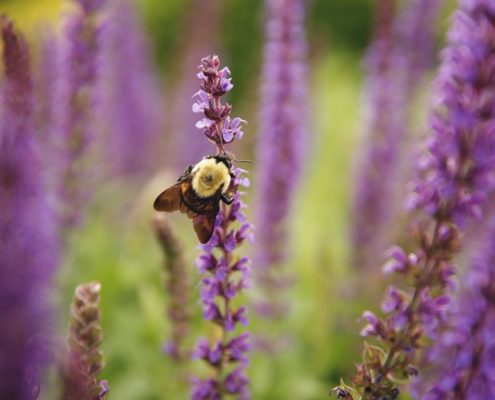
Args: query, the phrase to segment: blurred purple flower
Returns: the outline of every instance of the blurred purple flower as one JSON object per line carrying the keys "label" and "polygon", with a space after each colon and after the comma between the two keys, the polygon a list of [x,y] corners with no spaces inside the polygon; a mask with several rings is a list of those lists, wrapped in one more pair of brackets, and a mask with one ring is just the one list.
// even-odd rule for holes
{"label": "blurred purple flower", "polygon": [[101,325],[100,306],[100,293],[101,285],[98,281],[77,285],[70,309],[70,316],[68,342],[68,352],[63,375],[63,399],[72,400],[106,400],[110,389],[107,380],[100,380],[99,376],[102,372],[104,365],[104,355],[100,348],[103,337]]}
{"label": "blurred purple flower", "polygon": [[396,37],[396,60],[398,69],[402,68],[404,72],[400,74],[400,84],[404,91],[402,94],[406,107],[412,103],[408,98],[414,95],[417,90],[417,86],[424,80],[424,75],[434,64],[435,27],[442,7],[445,3],[445,0],[410,0],[399,13],[394,25],[394,29]]}
{"label": "blurred purple flower", "polygon": [[[287,272],[282,268],[289,255],[288,218],[297,186],[300,180],[309,132],[307,114],[308,103],[307,94],[307,48],[304,30],[305,0],[267,0],[266,5],[267,18],[265,30],[265,42],[260,109],[259,113],[260,123],[257,152],[258,164],[257,168],[256,229],[258,237],[255,252],[257,280],[263,292],[263,297],[256,306],[258,312],[266,317],[277,318],[283,317],[289,309],[281,295],[282,287],[277,283],[288,279]],[[280,311],[279,315],[273,314],[274,309]]]}
{"label": "blurred purple flower", "polygon": [[420,375],[414,386],[415,398],[432,400],[469,398],[475,400],[495,398],[495,339],[493,335],[495,331],[495,249],[493,245],[495,238],[495,216],[491,215],[490,227],[486,235],[484,246],[480,249],[470,268],[462,279],[464,285],[449,314],[449,319],[444,330],[426,356],[424,373]]}
{"label": "blurred purple flower", "polygon": [[85,13],[89,14],[100,10],[106,2],[108,0],[75,0],[76,2],[80,4]]}
{"label": "blurred purple flower", "polygon": [[[192,396],[194,400],[220,399],[227,395],[236,395],[240,399],[249,399],[248,381],[243,371],[248,361],[246,355],[250,348],[247,332],[236,336],[230,335],[240,324],[247,325],[246,307],[234,305],[234,298],[249,285],[249,262],[247,258],[237,256],[234,251],[251,235],[247,232],[250,228],[243,211],[246,207],[241,200],[240,187],[248,185],[248,180],[241,175],[245,172],[238,168],[234,170],[235,178],[230,189],[235,192],[231,206],[222,205],[217,218],[215,230],[209,242],[202,246],[203,252],[197,260],[198,269],[204,276],[201,282],[200,291],[203,307],[203,317],[219,326],[220,332],[210,344],[205,338],[199,341],[193,356],[203,360],[214,370],[213,378],[193,380]],[[232,87],[228,68],[220,69],[220,59],[216,56],[209,56],[202,59],[198,76],[201,81],[201,90],[196,96],[198,100],[194,107],[195,112],[203,113],[204,117],[197,126],[209,139],[215,143],[219,154],[225,153],[224,145],[241,136],[240,125],[229,121],[230,105],[221,103],[221,97],[229,91]],[[236,228],[235,223],[243,223]]]}
{"label": "blurred purple flower", "polygon": [[99,71],[97,88],[98,104],[98,121],[103,125],[105,146],[108,152],[105,158],[108,162],[111,172],[123,174],[138,173],[143,171],[153,158],[151,157],[154,141],[162,127],[164,106],[160,93],[160,85],[153,68],[149,46],[134,4],[128,0],[114,0],[109,2],[106,22],[100,33],[101,47],[97,58]]}
{"label": "blurred purple flower", "polygon": [[38,58],[34,68],[34,93],[35,97],[34,110],[34,115],[37,134],[40,145],[44,146],[43,152],[43,156],[50,159],[44,160],[47,167],[54,162],[53,157],[54,153],[55,139],[52,132],[55,122],[55,116],[56,104],[54,95],[59,77],[60,67],[58,60],[59,46],[54,33],[47,30],[39,32],[37,45],[38,49]]}
{"label": "blurred purple flower", "polygon": [[2,31],[4,75],[1,97],[0,140],[0,252],[1,256],[0,263],[0,399],[35,399],[39,390],[38,370],[48,362],[47,346],[50,334],[51,308],[47,298],[58,259],[56,227],[54,221],[53,208],[45,190],[45,178],[39,156],[33,121],[33,93],[28,46],[23,36],[16,32],[10,21],[3,17],[0,21]]}
{"label": "blurred purple flower", "polygon": [[408,131],[408,120],[415,93],[432,61],[432,46],[434,35],[435,20],[443,0],[412,0],[395,16],[395,0],[379,1],[378,18],[374,40],[368,51],[366,59],[367,85],[365,91],[367,111],[366,135],[362,149],[359,153],[355,192],[353,196],[353,204],[351,234],[354,248],[352,264],[357,268],[363,269],[372,268],[372,262],[380,257],[391,234],[390,224],[397,210],[397,197],[393,193],[402,193],[397,190],[400,186],[403,147]]}
{"label": "blurred purple flower", "polygon": [[184,343],[189,332],[190,317],[189,304],[189,297],[190,291],[188,275],[182,247],[166,220],[163,218],[155,217],[153,221],[154,230],[165,257],[163,264],[166,276],[165,286],[166,292],[169,298],[167,312],[171,325],[171,329],[170,340],[165,344],[164,349],[166,353],[175,361],[179,364],[183,365],[189,357],[188,351],[185,347]]}
{"label": "blurred purple flower", "polygon": [[439,111],[432,116],[431,125],[435,134],[428,143],[428,151],[418,163],[422,175],[413,182],[413,189],[406,202],[408,208],[421,208],[431,215],[442,218],[451,215],[456,223],[462,224],[469,217],[480,218],[481,208],[487,196],[495,186],[495,100],[493,79],[495,66],[493,59],[495,34],[492,12],[488,2],[460,0],[461,10],[455,16],[452,28],[449,32],[449,46],[443,53],[443,62],[436,85],[437,91],[435,102]]}
{"label": "blurred purple flower", "polygon": [[57,112],[58,106],[57,97],[57,89],[61,80],[60,41],[53,31],[47,29],[39,31],[36,44],[38,56],[35,60],[33,71],[34,95],[34,124],[36,128],[35,140],[40,148],[39,152],[43,170],[46,176],[46,183],[47,191],[53,203],[59,206],[59,189],[61,172],[64,168],[65,155],[63,141],[57,128],[57,118],[61,115]]}
{"label": "blurred purple flower", "polygon": [[60,181],[61,223],[65,229],[78,223],[83,218],[85,206],[89,198],[90,181],[95,180],[94,171],[89,177],[90,151],[90,143],[94,141],[95,131],[94,117],[95,113],[95,85],[97,78],[97,56],[100,45],[100,34],[101,26],[99,15],[105,0],[73,0],[75,6],[65,17],[61,47],[60,81],[57,85],[56,131],[61,149],[61,176]]}
{"label": "blurred purple flower", "polygon": [[[479,0],[460,0],[461,8],[455,15],[453,28],[449,32],[450,47],[444,52],[444,59],[448,61],[442,69],[438,85],[442,90],[437,102],[445,106],[452,116],[452,122],[448,123],[444,114],[437,114],[433,122],[439,135],[429,143],[430,153],[422,164],[428,180],[416,183],[412,205],[425,207],[431,213],[439,214],[443,211],[438,204],[443,202],[459,223],[464,223],[468,216],[478,217],[482,211],[483,201],[494,187],[495,143],[495,5],[491,2]],[[415,384],[415,397],[430,400],[467,398],[476,400],[495,397],[495,342],[493,338],[495,327],[495,257],[493,244],[495,237],[495,215],[489,215],[491,219],[484,244],[462,281],[464,285],[451,310],[447,326],[426,356],[427,368]],[[459,171],[463,171],[461,177],[471,183],[469,190],[462,190],[451,182],[453,176],[459,176]],[[470,153],[472,158],[466,168],[466,157]],[[455,141],[461,145],[457,148],[449,144]],[[463,96],[455,95],[458,89],[462,89]]]}
{"label": "blurred purple flower", "polygon": [[495,7],[483,0],[460,0],[460,9],[456,14],[448,36],[448,45],[442,55],[442,65],[436,83],[436,99],[430,125],[432,133],[423,158],[418,163],[418,175],[412,184],[407,204],[411,207],[423,211],[426,215],[423,221],[411,227],[410,232],[418,248],[405,259],[405,251],[395,248],[390,253],[394,263],[399,261],[401,267],[393,269],[403,275],[413,288],[410,293],[389,289],[384,304],[385,316],[377,321],[370,320],[363,333],[380,338],[383,348],[372,348],[357,366],[358,371],[353,380],[358,392],[371,398],[398,396],[397,378],[402,380],[418,375],[413,363],[415,354],[425,333],[436,341],[448,339],[439,335],[440,328],[446,319],[450,299],[448,293],[455,286],[452,280],[454,272],[453,257],[459,252],[461,244],[460,228],[469,220],[483,215],[487,198],[494,194],[495,181]]}

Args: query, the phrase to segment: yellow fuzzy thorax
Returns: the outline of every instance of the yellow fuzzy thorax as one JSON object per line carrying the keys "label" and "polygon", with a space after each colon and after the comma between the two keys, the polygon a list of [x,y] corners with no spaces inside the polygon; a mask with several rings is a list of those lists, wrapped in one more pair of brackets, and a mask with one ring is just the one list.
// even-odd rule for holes
{"label": "yellow fuzzy thorax", "polygon": [[214,195],[223,184],[222,193],[226,192],[230,184],[231,179],[229,171],[226,165],[222,162],[218,162],[213,158],[210,158],[202,160],[195,165],[192,171],[193,178],[192,179],[192,187],[195,193],[200,197],[206,198]]}

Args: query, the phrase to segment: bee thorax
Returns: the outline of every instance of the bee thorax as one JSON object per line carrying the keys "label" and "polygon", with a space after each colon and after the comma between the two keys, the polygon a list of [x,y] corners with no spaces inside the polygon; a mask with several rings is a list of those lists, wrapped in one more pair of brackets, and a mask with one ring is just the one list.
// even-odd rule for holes
{"label": "bee thorax", "polygon": [[203,177],[202,178],[203,182],[206,184],[211,184],[213,181],[213,176],[210,174],[208,174]]}
{"label": "bee thorax", "polygon": [[211,159],[205,159],[196,164],[193,169],[192,188],[197,195],[204,198],[213,196],[220,188],[223,193],[229,188],[231,178],[229,170],[225,164],[214,159],[210,158]]}

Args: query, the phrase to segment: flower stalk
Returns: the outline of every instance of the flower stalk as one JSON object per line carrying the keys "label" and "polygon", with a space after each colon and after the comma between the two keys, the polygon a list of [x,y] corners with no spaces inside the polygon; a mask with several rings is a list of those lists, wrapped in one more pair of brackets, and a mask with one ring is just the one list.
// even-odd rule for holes
{"label": "flower stalk", "polygon": [[163,264],[166,278],[165,285],[165,289],[169,297],[169,304],[167,310],[167,314],[172,326],[171,338],[165,345],[164,350],[171,358],[179,364],[184,364],[189,357],[189,351],[184,348],[184,342],[189,332],[190,312],[188,308],[189,300],[188,296],[190,288],[186,264],[184,260],[183,251],[181,246],[166,220],[164,218],[154,217],[153,224],[155,234],[163,251],[165,258]]}
{"label": "flower stalk", "polygon": [[197,75],[201,81],[200,86],[201,90],[194,95],[196,101],[193,105],[192,109],[194,113],[198,113],[203,115],[202,119],[196,123],[196,127],[212,142],[216,145],[218,154],[225,154],[224,144],[232,143],[235,139],[239,139],[243,137],[242,124],[246,122],[237,117],[233,118],[230,117],[232,107],[229,103],[222,104],[221,97],[230,91],[233,87],[230,76],[230,70],[226,67],[219,69],[220,63],[218,56],[210,56],[201,60],[201,64],[198,68],[200,71]]}
{"label": "flower stalk", "polygon": [[256,303],[256,309],[261,316],[272,319],[281,319],[287,316],[290,306],[282,296],[294,280],[284,266],[289,256],[289,236],[288,217],[292,209],[296,188],[300,182],[308,139],[307,102],[307,71],[306,60],[307,46],[304,31],[305,2],[301,0],[270,0],[265,2],[267,17],[265,32],[266,40],[262,78],[260,113],[260,136],[258,140],[258,173],[256,207],[256,223],[258,239],[255,249],[256,271],[255,277],[264,297]]}
{"label": "flower stalk", "polygon": [[78,225],[83,218],[85,207],[89,199],[88,183],[94,178],[88,176],[90,150],[95,138],[94,114],[95,110],[95,87],[98,74],[97,57],[100,46],[100,33],[101,29],[100,14],[106,0],[74,0],[74,9],[67,16],[64,26],[64,33],[61,51],[61,78],[57,90],[57,112],[56,117],[58,139],[56,143],[62,143],[60,169],[62,171],[59,184],[59,194],[61,206],[61,226],[66,229]]}
{"label": "flower stalk", "polygon": [[[435,86],[436,90],[435,107],[430,120],[432,134],[423,157],[418,162],[418,176],[411,184],[411,190],[406,202],[408,208],[422,211],[425,216],[421,222],[412,226],[410,233],[416,249],[409,253],[396,245],[388,251],[389,260],[383,267],[383,272],[400,274],[410,285],[409,291],[390,286],[380,307],[384,315],[381,319],[368,310],[363,316],[367,323],[361,335],[375,338],[381,347],[366,345],[362,363],[357,365],[357,372],[352,381],[355,392],[361,399],[398,398],[400,384],[419,374],[414,364],[417,351],[425,346],[424,336],[437,339],[440,322],[445,320],[450,301],[449,292],[454,286],[451,278],[455,272],[453,258],[460,250],[462,232],[468,222],[483,215],[487,199],[493,192],[495,184],[495,138],[493,134],[493,122],[495,118],[495,83],[492,79],[495,67],[492,61],[495,55],[495,8],[492,3],[481,0],[460,0],[460,9],[456,14],[449,32],[448,46],[442,55],[442,64]],[[343,398],[354,395],[344,384],[335,390]]]}
{"label": "flower stalk", "polygon": [[495,328],[495,254],[493,244],[495,237],[495,219],[492,211],[489,224],[483,245],[479,249],[462,281],[465,284],[450,310],[448,319],[442,326],[442,333],[427,353],[424,360],[425,372],[414,383],[413,390],[415,397],[430,400],[446,399],[450,400],[473,399],[487,399],[495,396],[495,379],[493,373],[494,363],[490,356],[495,350],[495,345],[491,339],[492,333]]}
{"label": "flower stalk", "polygon": [[163,102],[160,93],[161,87],[156,77],[152,62],[150,47],[133,1],[129,0],[105,0],[108,4],[105,22],[98,32],[98,52],[97,56],[98,76],[96,83],[98,107],[95,112],[104,137],[103,143],[107,152],[103,155],[107,161],[110,174],[135,175],[143,172],[149,167],[154,143],[162,127]]}
{"label": "flower stalk", "polygon": [[24,37],[7,17],[1,16],[0,21],[0,30],[3,47],[3,75],[0,102],[0,252],[0,399],[32,400],[38,396],[41,384],[40,379],[42,369],[50,364],[49,350],[52,334],[50,325],[53,320],[53,310],[49,300],[49,293],[59,257],[56,225],[54,221],[54,209],[46,189],[46,179],[40,157],[40,150],[33,121],[33,89],[29,47]]}
{"label": "flower stalk", "polygon": [[366,64],[367,83],[365,91],[367,111],[366,130],[362,154],[357,155],[359,161],[356,177],[356,185],[353,202],[351,233],[354,248],[352,264],[355,268],[364,270],[374,268],[373,260],[379,259],[395,232],[390,227],[394,215],[398,213],[398,197],[402,176],[401,172],[405,167],[402,156],[409,131],[409,121],[415,96],[433,60],[432,44],[434,36],[434,22],[440,9],[441,0],[413,0],[399,10],[396,0],[386,0],[378,2],[377,20],[373,42],[366,55]]}
{"label": "flower stalk", "polygon": [[[230,193],[234,193],[232,205],[222,204],[217,218],[215,231],[209,242],[202,246],[203,252],[197,260],[197,265],[203,277],[201,284],[201,297],[203,304],[203,314],[205,319],[212,322],[216,328],[213,338],[209,341],[204,338],[200,340],[193,354],[194,358],[204,360],[212,372],[208,379],[193,379],[192,398],[196,400],[205,399],[221,399],[235,395],[240,399],[249,399],[248,380],[243,372],[248,362],[246,354],[250,349],[248,333],[242,333],[235,336],[234,332],[239,324],[247,325],[247,311],[245,307],[236,305],[235,299],[238,293],[249,286],[250,272],[249,258],[235,255],[235,250],[247,239],[251,238],[250,227],[243,212],[245,206],[241,200],[240,186],[248,186],[248,179],[241,176],[244,171],[238,168],[234,170],[235,179],[231,182]],[[216,145],[218,154],[225,154],[225,145],[242,136],[241,125],[243,121],[238,118],[230,119],[231,105],[221,103],[221,97],[232,89],[229,70],[225,68],[221,69],[218,55],[203,58],[199,67],[200,91],[196,95],[198,100],[193,107],[193,111],[202,113],[204,118],[195,125]],[[237,222],[242,225],[236,227]]]}
{"label": "flower stalk", "polygon": [[104,359],[100,346],[103,337],[100,322],[99,295],[101,286],[97,281],[81,285],[76,288],[74,298],[70,308],[70,319],[68,345],[68,363],[64,378],[64,400],[103,400],[107,398],[109,390],[107,381],[97,379],[104,367]]}

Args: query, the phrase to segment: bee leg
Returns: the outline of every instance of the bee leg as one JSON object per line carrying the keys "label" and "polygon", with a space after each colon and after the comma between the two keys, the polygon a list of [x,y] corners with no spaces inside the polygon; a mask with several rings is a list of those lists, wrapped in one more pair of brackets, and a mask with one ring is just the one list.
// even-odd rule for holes
{"label": "bee leg", "polygon": [[191,172],[194,167],[195,166],[191,164],[185,169],[184,174],[187,175]]}
{"label": "bee leg", "polygon": [[225,194],[221,194],[221,197],[220,197],[222,201],[228,205],[232,204],[233,200],[234,202],[234,197],[228,198],[230,197],[225,196]]}
{"label": "bee leg", "polygon": [[194,166],[195,165],[189,165],[185,170],[183,174],[177,180],[177,182],[180,182],[184,180],[191,172]]}

